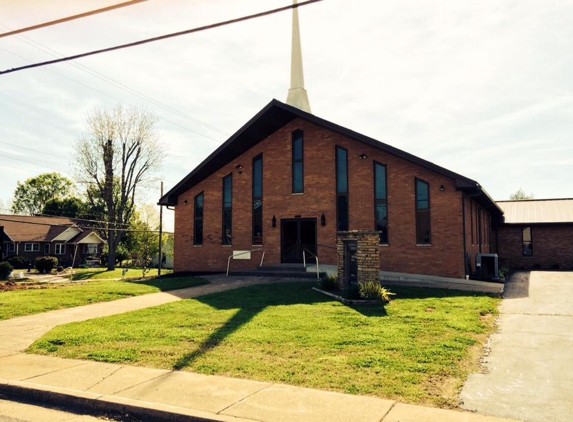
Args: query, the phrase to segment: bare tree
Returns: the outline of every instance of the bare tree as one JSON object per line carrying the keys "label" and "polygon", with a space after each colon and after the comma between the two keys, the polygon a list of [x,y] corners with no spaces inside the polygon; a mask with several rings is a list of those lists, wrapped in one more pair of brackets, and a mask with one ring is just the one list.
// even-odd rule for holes
{"label": "bare tree", "polygon": [[533,193],[529,194],[529,195],[524,192],[523,189],[520,188],[514,193],[510,195],[510,200],[522,200],[533,199],[534,197]]}
{"label": "bare tree", "polygon": [[111,109],[95,108],[86,114],[86,131],[75,144],[75,177],[78,182],[90,186],[86,191],[89,203],[103,202],[107,224],[105,238],[108,243],[108,270],[115,269],[115,251],[124,234],[123,229],[127,228],[135,209],[136,192],[154,182],[153,175],[160,167],[165,154],[156,126],[158,119],[150,111],[119,105]]}

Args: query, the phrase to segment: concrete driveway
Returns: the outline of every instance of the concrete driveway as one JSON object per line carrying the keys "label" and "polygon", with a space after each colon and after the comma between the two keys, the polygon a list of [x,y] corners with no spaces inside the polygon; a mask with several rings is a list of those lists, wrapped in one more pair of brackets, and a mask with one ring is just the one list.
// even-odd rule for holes
{"label": "concrete driveway", "polygon": [[461,393],[462,408],[490,415],[539,422],[573,422],[573,272],[539,272],[522,272],[515,274],[507,284],[498,322],[498,332],[491,336],[483,363],[483,373],[471,374]]}

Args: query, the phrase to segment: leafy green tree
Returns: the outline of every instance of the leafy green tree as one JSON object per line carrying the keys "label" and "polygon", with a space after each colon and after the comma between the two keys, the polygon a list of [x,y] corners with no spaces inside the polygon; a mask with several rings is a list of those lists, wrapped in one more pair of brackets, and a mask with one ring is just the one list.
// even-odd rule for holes
{"label": "leafy green tree", "polygon": [[530,195],[526,194],[521,188],[514,193],[510,195],[510,200],[522,200],[533,199],[534,197],[533,193],[529,194]]}
{"label": "leafy green tree", "polygon": [[159,235],[157,232],[159,221],[158,213],[153,205],[147,204],[138,209],[130,226],[130,231],[128,236],[129,242],[127,245],[138,264],[142,269],[144,277],[149,269],[149,266],[154,256],[157,255],[159,248]]}
{"label": "leafy green tree", "polygon": [[103,218],[107,223],[106,231],[103,237],[107,241],[109,250],[107,267],[110,271],[116,267],[116,250],[125,235],[123,230],[130,221],[135,210],[136,193],[150,184],[153,179],[154,172],[158,170],[165,155],[163,146],[159,141],[159,134],[156,128],[157,117],[148,111],[119,106],[109,109],[95,108],[86,115],[87,130],[76,144],[74,161],[77,181],[91,188],[87,190],[88,202],[103,204],[105,213]]}
{"label": "leafy green tree", "polygon": [[11,209],[14,214],[22,214],[33,215],[41,212],[50,199],[67,197],[72,193],[75,187],[73,182],[57,173],[47,173],[34,177],[28,179],[22,183],[18,182],[17,187],[14,193],[14,197]]}
{"label": "leafy green tree", "polygon": [[67,217],[72,218],[83,218],[86,213],[87,204],[80,199],[72,196],[65,198],[53,198],[48,201],[42,210],[42,214]]}

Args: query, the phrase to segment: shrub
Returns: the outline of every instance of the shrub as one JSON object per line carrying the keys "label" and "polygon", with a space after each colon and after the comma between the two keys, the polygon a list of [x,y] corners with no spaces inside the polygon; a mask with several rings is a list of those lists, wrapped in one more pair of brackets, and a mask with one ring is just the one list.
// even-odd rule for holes
{"label": "shrub", "polygon": [[509,266],[510,265],[505,264],[501,266],[498,271],[498,275],[500,279],[507,279],[508,276],[511,270]]}
{"label": "shrub", "polygon": [[27,264],[27,263],[22,257],[18,256],[14,256],[12,257],[11,257],[6,260],[13,268],[18,269],[22,269],[26,268]]}
{"label": "shrub", "polygon": [[361,298],[369,300],[381,300],[387,303],[390,301],[390,296],[394,294],[387,289],[381,286],[379,282],[375,281],[368,281],[364,282],[359,282],[359,294]]}
{"label": "shrub", "polygon": [[360,292],[360,287],[358,283],[351,283],[351,284],[347,286],[344,290],[344,296],[348,299],[361,299]]}
{"label": "shrub", "polygon": [[7,280],[12,271],[13,267],[12,266],[9,262],[5,261],[1,262],[0,263],[0,280]]}
{"label": "shrub", "polygon": [[40,272],[45,273],[49,273],[54,268],[58,265],[58,259],[54,257],[48,256],[45,256],[41,257],[37,257],[35,260],[35,268]]}
{"label": "shrub", "polygon": [[329,291],[334,290],[338,288],[338,280],[337,276],[332,276],[328,275],[324,278],[322,278],[320,282],[323,289]]}

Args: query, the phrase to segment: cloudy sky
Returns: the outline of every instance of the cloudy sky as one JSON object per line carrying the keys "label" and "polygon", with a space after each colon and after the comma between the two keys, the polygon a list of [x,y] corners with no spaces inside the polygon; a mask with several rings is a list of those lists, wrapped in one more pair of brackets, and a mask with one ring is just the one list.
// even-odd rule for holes
{"label": "cloudy sky", "polygon": [[[325,0],[299,9],[305,77],[313,114],[392,145],[480,182],[494,199],[504,199],[520,188],[538,198],[573,197],[573,4],[572,0],[392,1],[368,0]],[[70,62],[0,75],[0,207],[4,213],[18,182],[45,172],[56,171],[70,178],[73,145],[84,129],[85,112],[96,106],[131,105],[148,108],[160,117],[159,128],[168,153],[161,175],[167,191],[272,99],[285,101],[289,82],[291,13],[283,12],[272,16]],[[288,5],[290,0],[150,0],[122,9],[0,39],[0,70],[162,35]],[[85,0],[74,2],[59,0],[0,0],[0,33],[114,4],[122,0]],[[159,185],[156,192],[148,192],[145,201],[155,203],[159,197]]]}

